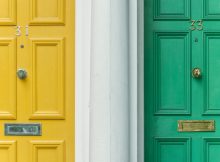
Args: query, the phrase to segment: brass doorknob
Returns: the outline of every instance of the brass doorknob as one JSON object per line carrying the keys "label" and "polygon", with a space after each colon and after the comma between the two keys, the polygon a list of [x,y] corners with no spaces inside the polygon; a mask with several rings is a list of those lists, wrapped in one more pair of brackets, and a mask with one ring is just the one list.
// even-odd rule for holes
{"label": "brass doorknob", "polygon": [[18,69],[17,74],[18,78],[22,80],[26,79],[27,78],[27,74],[26,70],[22,69]]}
{"label": "brass doorknob", "polygon": [[194,68],[192,71],[192,76],[195,78],[200,78],[201,76],[201,69],[199,68]]}

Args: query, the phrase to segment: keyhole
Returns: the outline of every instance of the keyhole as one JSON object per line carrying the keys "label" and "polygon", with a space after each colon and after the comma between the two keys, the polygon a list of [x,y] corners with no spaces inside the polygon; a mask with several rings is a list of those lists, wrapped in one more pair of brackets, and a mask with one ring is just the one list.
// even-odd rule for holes
{"label": "keyhole", "polygon": [[195,38],[195,42],[198,42],[198,38]]}
{"label": "keyhole", "polygon": [[24,48],[24,45],[22,44],[21,43],[20,48]]}

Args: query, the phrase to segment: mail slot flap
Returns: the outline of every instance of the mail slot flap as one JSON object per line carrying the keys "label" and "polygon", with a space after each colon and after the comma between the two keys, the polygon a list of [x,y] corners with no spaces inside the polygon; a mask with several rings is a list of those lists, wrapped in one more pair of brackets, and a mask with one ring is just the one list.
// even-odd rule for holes
{"label": "mail slot flap", "polygon": [[178,131],[181,132],[211,132],[215,131],[215,121],[213,120],[178,120]]}
{"label": "mail slot flap", "polygon": [[5,126],[5,135],[8,136],[41,136],[41,124],[37,123],[27,123],[23,124],[22,122],[22,124],[14,123],[6,123]]}

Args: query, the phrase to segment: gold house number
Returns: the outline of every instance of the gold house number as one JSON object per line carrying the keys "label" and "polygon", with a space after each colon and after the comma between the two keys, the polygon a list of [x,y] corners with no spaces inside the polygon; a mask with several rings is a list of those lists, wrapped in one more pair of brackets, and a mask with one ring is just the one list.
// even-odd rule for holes
{"label": "gold house number", "polygon": [[192,30],[199,30],[199,31],[203,30],[203,21],[201,20],[191,20],[191,23],[190,30],[194,31]]}

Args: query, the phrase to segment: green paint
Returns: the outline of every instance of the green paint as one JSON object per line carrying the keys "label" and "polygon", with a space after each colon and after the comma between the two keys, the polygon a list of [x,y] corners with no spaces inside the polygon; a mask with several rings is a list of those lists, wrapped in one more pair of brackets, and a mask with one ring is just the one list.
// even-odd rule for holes
{"label": "green paint", "polygon": [[[220,154],[220,29],[220,0],[145,0],[145,81],[145,162],[220,162],[218,155]],[[215,120],[216,128],[216,132],[177,132],[177,120]],[[202,71],[202,77],[197,79],[192,78],[191,72],[194,67],[199,67]],[[203,30],[188,30],[192,27],[190,20],[197,20],[194,27],[198,29],[202,27],[198,20],[203,20]]]}

